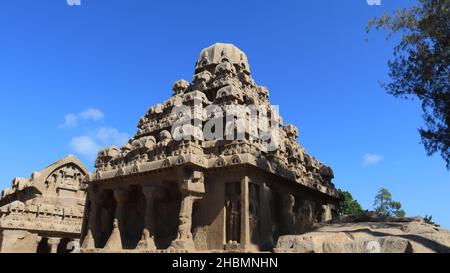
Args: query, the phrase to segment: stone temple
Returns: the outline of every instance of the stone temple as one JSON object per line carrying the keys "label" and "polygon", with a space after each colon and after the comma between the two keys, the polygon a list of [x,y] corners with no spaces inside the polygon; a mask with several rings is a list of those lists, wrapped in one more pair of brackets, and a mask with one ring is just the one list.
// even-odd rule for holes
{"label": "stone temple", "polygon": [[69,156],[62,159],[39,172],[33,172],[30,178],[15,178],[10,189],[3,190],[0,201],[0,253],[65,253],[79,246],[79,242],[84,212],[86,190],[82,182],[89,172],[77,158]]}
{"label": "stone temple", "polygon": [[[215,44],[202,51],[196,65],[192,82],[181,80],[174,83],[172,97],[163,103],[149,108],[138,124],[138,132],[124,147],[109,147],[99,152],[95,165],[95,172],[86,176],[87,190],[86,208],[81,236],[81,252],[209,252],[214,251],[247,252],[272,250],[280,236],[300,233],[316,223],[329,220],[338,215],[340,198],[332,182],[333,174],[332,170],[308,154],[297,140],[299,133],[295,125],[283,124],[275,107],[270,105],[268,88],[257,85],[252,78],[246,54],[232,44]],[[268,121],[268,127],[254,122],[249,109],[254,109],[259,117],[261,109],[268,109],[264,115]],[[204,130],[211,132],[215,137],[205,137]]]}

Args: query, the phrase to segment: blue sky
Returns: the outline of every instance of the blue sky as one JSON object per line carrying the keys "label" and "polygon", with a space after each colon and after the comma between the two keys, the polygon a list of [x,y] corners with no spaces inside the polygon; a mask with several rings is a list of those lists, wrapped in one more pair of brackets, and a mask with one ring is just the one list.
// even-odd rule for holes
{"label": "blue sky", "polygon": [[394,98],[381,89],[378,82],[387,80],[387,61],[391,56],[395,40],[387,43],[383,33],[372,33],[366,43],[364,27],[369,19],[384,12],[412,4],[410,0],[381,0],[381,6],[369,6],[365,0],[255,1],[229,0],[225,2],[213,1],[81,0],[81,6],[68,6],[65,0],[15,0],[3,2],[0,9],[0,141],[0,188],[8,187],[14,176],[27,177],[67,154],[76,154],[92,170],[94,150],[123,141],[135,133],[138,120],[147,108],[170,97],[172,83],[179,79],[191,80],[200,50],[216,42],[232,42],[247,53],[255,80],[270,89],[272,103],[278,105],[285,122],[295,124],[300,130],[300,143],[314,156],[334,168],[336,186],[350,191],[365,208],[372,208],[373,198],[380,187],[387,187],[410,216],[432,214],[437,223],[450,228],[449,206],[450,175],[439,155],[427,157],[417,130],[423,124],[419,101]]}

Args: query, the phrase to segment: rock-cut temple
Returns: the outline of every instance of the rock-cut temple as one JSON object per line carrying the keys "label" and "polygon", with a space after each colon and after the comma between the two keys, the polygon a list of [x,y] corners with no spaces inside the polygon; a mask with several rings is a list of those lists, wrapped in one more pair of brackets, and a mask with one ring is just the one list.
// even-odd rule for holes
{"label": "rock-cut temple", "polygon": [[[217,43],[203,50],[196,64],[192,82],[181,80],[174,83],[172,96],[166,101],[150,108],[139,121],[137,134],[123,147],[113,146],[99,151],[94,173],[86,175],[87,190],[86,207],[81,235],[81,252],[152,252],[239,251],[246,252],[272,250],[279,236],[299,233],[316,223],[330,220],[338,214],[340,197],[332,183],[333,173],[331,169],[307,153],[297,140],[299,133],[295,126],[283,123],[275,107],[270,106],[268,88],[257,85],[252,77],[246,54],[232,44]],[[268,138],[254,133],[261,130],[261,125],[251,126],[249,109],[268,109],[265,115],[269,119]],[[212,138],[203,136],[201,130],[226,120],[224,127],[217,126],[209,131],[231,131],[235,138],[221,137]],[[236,122],[238,114],[242,125],[239,131]],[[229,109],[242,109],[237,112]]]}

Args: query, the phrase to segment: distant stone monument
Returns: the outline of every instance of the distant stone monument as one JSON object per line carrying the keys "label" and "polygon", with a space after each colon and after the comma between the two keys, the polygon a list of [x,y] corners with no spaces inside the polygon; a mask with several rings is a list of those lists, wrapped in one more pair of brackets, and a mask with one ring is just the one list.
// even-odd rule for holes
{"label": "distant stone monument", "polygon": [[51,165],[42,171],[33,173],[30,178],[14,178],[11,189],[3,190],[0,201],[0,252],[5,253],[51,253],[67,253],[78,249],[84,209],[86,191],[82,184],[84,178],[88,171],[79,160],[72,156],[68,156]]}
{"label": "distant stone monument", "polygon": [[99,152],[94,173],[86,176],[88,187],[86,210],[81,238],[83,252],[193,252],[222,251],[245,252],[272,250],[279,236],[299,233],[316,223],[329,220],[338,214],[340,198],[332,182],[333,174],[332,170],[309,155],[297,141],[298,131],[294,125],[284,125],[276,109],[268,102],[269,92],[265,87],[257,85],[252,78],[246,54],[232,44],[215,44],[202,51],[196,65],[192,83],[182,80],[175,82],[172,97],[163,103],[150,108],[139,122],[137,134],[123,147],[112,146]]}

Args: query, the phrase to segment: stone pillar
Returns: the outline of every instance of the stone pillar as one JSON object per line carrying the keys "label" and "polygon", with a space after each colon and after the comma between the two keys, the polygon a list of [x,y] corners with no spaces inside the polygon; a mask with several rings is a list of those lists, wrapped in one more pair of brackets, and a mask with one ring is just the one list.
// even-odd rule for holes
{"label": "stone pillar", "polygon": [[191,232],[192,224],[192,217],[193,205],[194,201],[202,197],[195,196],[188,192],[182,192],[182,197],[180,210],[179,219],[178,235],[176,240],[172,242],[172,247],[176,249],[191,250],[195,250],[194,242],[193,240],[193,236]]}
{"label": "stone pillar", "polygon": [[265,184],[267,183],[262,183],[260,187],[260,199],[261,223],[260,225],[261,229],[261,233],[262,243],[265,248],[270,249],[274,247],[274,241],[272,231],[272,227],[271,210],[270,203],[271,195],[270,188]]}
{"label": "stone pillar", "polygon": [[122,245],[122,241],[120,231],[121,226],[123,226],[123,217],[126,215],[123,215],[124,204],[128,201],[128,191],[124,189],[114,189],[114,196],[116,203],[116,207],[115,216],[113,222],[113,230],[103,250],[110,251],[118,251],[123,249]]}
{"label": "stone pillar", "polygon": [[[39,252],[38,251],[39,245],[43,238],[42,236],[37,235],[36,238],[36,249],[35,253]],[[4,250],[2,249],[0,249],[0,250]]]}
{"label": "stone pillar", "polygon": [[82,248],[85,249],[94,249],[96,248],[95,241],[95,235],[97,235],[96,230],[97,222],[97,218],[99,207],[100,202],[99,198],[97,198],[96,194],[92,193],[93,194],[89,194],[90,212],[89,210],[88,221],[88,228],[87,233],[83,241]]}
{"label": "stone pillar", "polygon": [[145,220],[143,232],[141,241],[138,244],[137,249],[150,250],[156,250],[156,248],[154,240],[155,228],[154,207],[155,187],[151,186],[143,187],[143,192],[145,196],[146,200],[145,216]]}
{"label": "stone pillar", "polygon": [[286,235],[293,234],[294,232],[294,218],[295,216],[293,212],[293,208],[295,204],[295,197],[288,191],[284,189],[283,189],[279,191],[281,202],[281,208],[280,206],[282,221],[283,225],[280,228],[280,235]]}
{"label": "stone pillar", "polygon": [[241,181],[241,228],[240,243],[242,248],[245,249],[249,249],[251,246],[250,222],[249,201],[249,177],[245,175]]}
{"label": "stone pillar", "polygon": [[172,242],[171,247],[176,249],[189,250],[195,250],[195,247],[191,230],[192,228],[192,221],[193,205],[196,200],[201,199],[205,192],[204,178],[204,174],[199,171],[192,171],[187,177],[186,173],[186,169],[180,167],[178,170],[180,178],[183,177],[178,186],[181,194],[181,203],[179,217],[178,235],[176,240]]}
{"label": "stone pillar", "polygon": [[51,253],[57,253],[58,246],[60,242],[61,239],[59,238],[48,238],[48,244],[49,244],[51,249]]}
{"label": "stone pillar", "polygon": [[332,215],[330,205],[322,205],[322,211],[321,222],[326,222],[331,220],[332,219]]}

